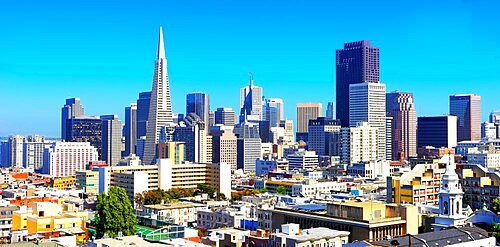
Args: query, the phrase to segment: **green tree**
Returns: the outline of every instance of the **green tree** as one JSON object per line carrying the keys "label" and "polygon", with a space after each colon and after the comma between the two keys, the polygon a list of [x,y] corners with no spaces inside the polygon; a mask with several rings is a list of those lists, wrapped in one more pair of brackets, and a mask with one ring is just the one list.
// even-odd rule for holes
{"label": "green tree", "polygon": [[493,232],[493,236],[496,238],[497,242],[500,241],[500,224],[493,222],[492,226],[491,227],[491,231]]}
{"label": "green tree", "polygon": [[226,198],[225,194],[218,192],[216,194],[216,199],[219,200],[226,200]]}
{"label": "green tree", "polygon": [[491,207],[492,211],[496,213],[497,215],[500,210],[500,200],[498,198],[494,198],[492,201],[491,205],[492,205]]}
{"label": "green tree", "polygon": [[265,193],[269,191],[268,190],[265,186],[264,188],[257,190],[261,193]]}
{"label": "green tree", "polygon": [[283,186],[278,186],[276,189],[276,193],[284,195],[288,194],[287,193],[286,188]]}
{"label": "green tree", "polygon": [[113,186],[109,188],[108,192],[99,194],[97,202],[97,215],[99,219],[97,223],[97,238],[101,238],[105,233],[109,236],[113,238],[120,232],[122,232],[123,236],[134,235],[136,230],[137,219],[136,219],[132,205],[123,188]]}
{"label": "green tree", "polygon": [[209,197],[213,197],[216,191],[215,190],[213,187],[205,184],[198,184],[197,187],[197,189],[201,191],[203,193],[205,193],[209,195]]}

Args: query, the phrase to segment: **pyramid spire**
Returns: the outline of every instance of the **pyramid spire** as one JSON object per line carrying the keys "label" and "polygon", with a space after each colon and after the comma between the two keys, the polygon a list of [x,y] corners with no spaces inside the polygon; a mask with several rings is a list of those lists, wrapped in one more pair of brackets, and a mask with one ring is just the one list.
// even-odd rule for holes
{"label": "pyramid spire", "polygon": [[163,33],[162,26],[160,26],[159,31],[159,37],[158,41],[157,54],[156,59],[166,59],[164,45]]}

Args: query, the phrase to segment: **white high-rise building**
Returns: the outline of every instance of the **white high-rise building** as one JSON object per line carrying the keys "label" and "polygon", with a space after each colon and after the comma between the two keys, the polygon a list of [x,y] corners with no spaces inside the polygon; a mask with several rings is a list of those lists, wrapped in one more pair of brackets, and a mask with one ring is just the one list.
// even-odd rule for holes
{"label": "white high-rise building", "polygon": [[379,149],[377,139],[377,128],[369,126],[368,122],[359,122],[356,127],[344,128],[341,129],[341,138],[342,142],[341,147],[341,162],[344,164],[351,164],[361,162],[368,162],[378,160],[378,156],[377,153]]}
{"label": "white high-rise building", "polygon": [[496,139],[497,137],[497,126],[493,123],[487,122],[483,122],[481,125],[481,138],[488,139]]}
{"label": "white high-rise building", "polygon": [[350,85],[349,94],[349,127],[355,127],[360,122],[368,122],[369,126],[377,128],[377,145],[378,149],[377,153],[378,159],[383,160],[387,159],[386,158],[386,85],[379,83],[358,83]]}
{"label": "white high-rise building", "polygon": [[32,136],[28,136],[26,140],[23,145],[23,161],[24,167],[32,171],[36,169],[42,168],[43,164],[43,157],[44,149],[50,147],[51,143],[49,141],[45,141],[44,137],[39,135],[34,135]]}
{"label": "white high-rise building", "polygon": [[102,121],[102,132],[101,130],[102,138],[102,160],[106,161],[110,165],[117,165],[121,158],[122,144],[122,126],[121,122],[116,115],[104,115],[99,117]]}
{"label": "white high-rise building", "polygon": [[315,151],[307,151],[302,149],[292,154],[288,155],[287,156],[289,170],[297,170],[308,169],[312,169],[316,168],[319,164],[318,156]]}
{"label": "white high-rise building", "polygon": [[56,142],[50,147],[44,150],[42,173],[51,175],[53,177],[60,177],[75,176],[77,171],[82,171],[86,169],[86,165],[90,162],[98,160],[98,155],[97,148],[93,147],[87,142]]}
{"label": "white high-rise building", "polygon": [[263,108],[262,99],[263,92],[262,87],[256,86],[254,85],[254,81],[251,75],[249,85],[245,87],[240,89],[240,110],[241,108],[240,117],[240,123],[243,119],[245,121],[249,120],[254,121],[258,121],[263,120],[264,116]]}
{"label": "white high-rise building", "polygon": [[280,121],[285,119],[284,118],[284,104],[282,99],[280,98],[270,98],[266,100],[265,119],[270,122],[270,127],[277,127],[280,125]]}
{"label": "white high-rise building", "polygon": [[23,166],[23,145],[25,141],[25,137],[20,135],[13,135],[15,136],[10,136],[8,142],[9,143],[10,157],[9,155],[10,166],[14,168],[22,168]]}
{"label": "white high-rise building", "polygon": [[165,53],[162,27],[160,26],[158,45],[156,58],[151,97],[146,136],[144,151],[143,164],[149,164],[156,163],[156,151],[159,140],[161,127],[173,122],[172,117],[172,110],[169,85],[167,67],[167,61]]}
{"label": "white high-rise building", "polygon": [[230,165],[232,171],[235,171],[237,168],[237,138],[233,131],[233,126],[216,125],[211,127],[212,143],[212,163],[225,163]]}

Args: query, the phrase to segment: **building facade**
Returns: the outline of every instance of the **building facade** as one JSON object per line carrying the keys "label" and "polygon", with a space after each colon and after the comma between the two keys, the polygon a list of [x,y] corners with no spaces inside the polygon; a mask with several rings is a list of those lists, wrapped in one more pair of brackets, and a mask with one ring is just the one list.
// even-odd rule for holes
{"label": "building facade", "polygon": [[43,158],[44,158],[42,173],[51,175],[53,177],[60,177],[75,176],[77,171],[81,171],[86,170],[86,166],[89,162],[98,160],[98,156],[97,149],[86,142],[56,142],[49,148],[45,149]]}
{"label": "building facade", "polygon": [[104,115],[99,118],[102,120],[102,128],[101,132],[102,138],[102,157],[101,159],[110,165],[116,165],[120,161],[122,152],[122,124],[116,115]]}
{"label": "building facade", "polygon": [[399,160],[401,156],[405,159],[409,157],[415,157],[417,154],[416,134],[417,136],[417,121],[413,93],[400,92],[396,91],[395,92],[387,93],[386,102],[387,116],[392,117],[391,126],[391,142],[392,148],[391,152],[392,160]]}
{"label": "building facade", "polygon": [[227,126],[233,126],[237,123],[236,119],[236,115],[232,108],[217,108],[217,110],[215,112],[215,124],[221,124]]}
{"label": "building facade", "polygon": [[194,93],[190,93],[186,95],[186,116],[190,113],[194,113],[199,116],[204,123],[208,126],[209,126],[210,120],[210,109],[209,98],[208,94],[204,93],[196,92]]}
{"label": "building facade", "polygon": [[417,145],[420,149],[420,147],[432,146],[438,148],[444,147],[451,148],[455,147],[457,144],[457,116],[430,116],[428,117],[418,117],[417,138]]}
{"label": "building facade", "polygon": [[66,125],[67,123],[67,119],[69,119],[77,117],[83,117],[84,115],[84,108],[81,104],[79,98],[68,98],[70,99],[66,99],[66,104],[62,107],[61,112],[61,139],[64,140],[67,138],[67,129]]}
{"label": "building facade", "polygon": [[[299,133],[306,133],[308,132],[308,128],[309,120],[314,119],[315,119],[322,116],[322,104],[320,103],[297,103],[296,106],[296,118],[297,124],[296,128],[297,128],[296,132]],[[307,141],[307,138],[306,140],[303,141]]]}
{"label": "building facade", "polygon": [[125,146],[124,155],[122,156],[128,156],[131,154],[136,154],[137,130],[137,104],[133,103],[129,105],[131,106],[125,108],[125,123],[124,128]]}
{"label": "building facade", "polygon": [[458,95],[450,95],[450,115],[457,116],[458,120],[457,125],[457,141],[469,141],[480,140],[481,136],[481,97],[477,95],[469,94],[462,94]]}

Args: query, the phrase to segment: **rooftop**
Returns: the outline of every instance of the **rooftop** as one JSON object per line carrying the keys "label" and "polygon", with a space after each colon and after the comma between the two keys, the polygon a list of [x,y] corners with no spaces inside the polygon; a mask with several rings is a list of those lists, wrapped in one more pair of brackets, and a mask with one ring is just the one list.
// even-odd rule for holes
{"label": "rooftop", "polygon": [[300,242],[313,241],[317,239],[332,238],[341,237],[345,237],[349,236],[350,232],[344,231],[333,230],[328,228],[321,227],[317,227],[319,228],[303,229],[302,234],[296,235],[289,235],[285,233],[276,233],[276,236],[280,236],[281,237],[286,236],[286,238],[296,240],[294,241]]}

